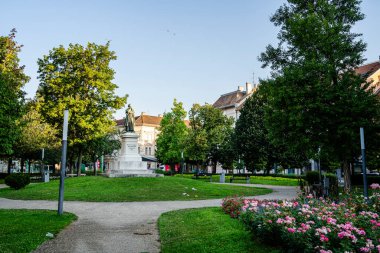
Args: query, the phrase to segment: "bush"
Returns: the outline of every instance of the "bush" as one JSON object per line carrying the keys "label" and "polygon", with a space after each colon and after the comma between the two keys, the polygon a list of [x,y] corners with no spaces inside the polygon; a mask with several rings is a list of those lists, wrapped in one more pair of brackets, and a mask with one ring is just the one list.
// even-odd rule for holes
{"label": "bush", "polygon": [[319,172],[317,171],[308,171],[305,176],[305,178],[306,182],[310,185],[317,184],[319,181]]}
{"label": "bush", "polygon": [[5,184],[12,188],[17,190],[23,188],[27,185],[30,184],[30,176],[27,174],[9,174],[5,179]]}
{"label": "bush", "polygon": [[235,218],[239,217],[244,203],[242,198],[232,198],[226,197],[228,198],[223,199],[222,206],[222,208],[225,213],[230,215],[230,217]]}
{"label": "bush", "polygon": [[380,197],[380,184],[371,184],[371,195],[368,203],[363,196],[353,195],[355,194],[345,196],[337,203],[327,199],[319,198],[314,198],[310,196],[293,201],[274,201],[250,199],[244,199],[240,210],[235,210],[238,202],[240,206],[240,199],[229,199],[223,202],[223,206],[234,207],[226,210],[228,211],[233,210],[233,214],[238,214],[238,218],[251,230],[255,238],[271,245],[281,245],[283,252],[301,252],[308,253],[321,252],[335,252],[339,253],[350,252],[378,252],[380,249],[380,221],[379,211]]}

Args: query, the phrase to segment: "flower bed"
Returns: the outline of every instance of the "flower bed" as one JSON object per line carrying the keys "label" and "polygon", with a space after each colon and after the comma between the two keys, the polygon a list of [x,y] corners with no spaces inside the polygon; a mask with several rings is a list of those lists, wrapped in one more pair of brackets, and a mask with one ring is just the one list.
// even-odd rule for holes
{"label": "flower bed", "polygon": [[380,206],[380,186],[377,184],[372,184],[373,191],[368,203],[365,203],[364,198],[346,197],[338,203],[323,199],[316,199],[311,196],[295,201],[263,201],[252,199],[234,199],[228,198],[223,201],[223,209],[233,217],[237,217],[242,220],[258,239],[271,245],[278,245],[290,252],[380,252],[380,220],[379,216]]}

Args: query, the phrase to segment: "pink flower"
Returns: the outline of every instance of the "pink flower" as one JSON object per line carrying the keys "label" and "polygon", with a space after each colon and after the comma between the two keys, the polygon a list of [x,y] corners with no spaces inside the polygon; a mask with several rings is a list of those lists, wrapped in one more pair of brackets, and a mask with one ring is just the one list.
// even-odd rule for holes
{"label": "pink flower", "polygon": [[380,184],[376,183],[374,183],[370,185],[370,188],[373,189],[380,189]]}
{"label": "pink flower", "polygon": [[287,228],[288,232],[293,233],[296,231],[294,228],[288,228],[288,230]]}

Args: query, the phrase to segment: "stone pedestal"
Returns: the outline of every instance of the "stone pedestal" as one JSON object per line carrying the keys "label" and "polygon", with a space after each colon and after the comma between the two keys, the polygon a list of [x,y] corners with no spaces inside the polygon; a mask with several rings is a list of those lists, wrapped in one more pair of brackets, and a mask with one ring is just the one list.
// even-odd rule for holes
{"label": "stone pedestal", "polygon": [[107,173],[107,177],[156,177],[157,175],[147,168],[147,162],[143,162],[141,157],[138,153],[138,145],[137,143],[138,139],[138,135],[133,132],[127,132],[121,135],[122,141],[121,150],[119,156],[110,165],[110,169]]}

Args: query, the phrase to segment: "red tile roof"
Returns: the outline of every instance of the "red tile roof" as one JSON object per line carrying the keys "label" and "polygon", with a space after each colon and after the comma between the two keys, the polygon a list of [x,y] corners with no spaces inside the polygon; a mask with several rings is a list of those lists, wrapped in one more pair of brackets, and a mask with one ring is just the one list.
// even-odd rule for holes
{"label": "red tile roof", "polygon": [[137,117],[136,118],[136,125],[139,126],[146,125],[159,126],[162,119],[162,117],[146,115],[141,115]]}
{"label": "red tile roof", "polygon": [[378,70],[380,69],[380,62],[378,61],[376,62],[371,63],[358,67],[355,71],[356,73],[365,77],[368,77]]}

